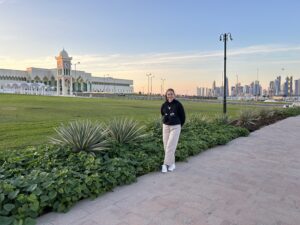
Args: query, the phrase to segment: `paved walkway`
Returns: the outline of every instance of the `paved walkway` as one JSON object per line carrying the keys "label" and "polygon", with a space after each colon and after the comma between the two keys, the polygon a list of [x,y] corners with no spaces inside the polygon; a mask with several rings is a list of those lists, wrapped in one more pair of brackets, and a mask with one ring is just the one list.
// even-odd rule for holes
{"label": "paved walkway", "polygon": [[115,189],[114,191],[92,201],[88,200],[81,201],[66,214],[54,213],[46,214],[38,219],[38,225],[151,225],[300,225],[300,116],[284,120],[254,132],[248,137],[236,139],[224,146],[220,146],[207,151],[195,157],[190,158],[188,163],[178,163],[176,172],[164,174],[156,172],[140,177],[137,183]]}

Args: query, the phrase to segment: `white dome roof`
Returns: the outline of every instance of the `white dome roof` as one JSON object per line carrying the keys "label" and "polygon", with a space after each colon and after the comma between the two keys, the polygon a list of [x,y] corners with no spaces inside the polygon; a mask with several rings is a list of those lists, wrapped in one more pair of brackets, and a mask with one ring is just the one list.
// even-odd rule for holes
{"label": "white dome roof", "polygon": [[64,58],[68,58],[69,56],[67,52],[63,49],[59,54],[59,56],[63,57]]}

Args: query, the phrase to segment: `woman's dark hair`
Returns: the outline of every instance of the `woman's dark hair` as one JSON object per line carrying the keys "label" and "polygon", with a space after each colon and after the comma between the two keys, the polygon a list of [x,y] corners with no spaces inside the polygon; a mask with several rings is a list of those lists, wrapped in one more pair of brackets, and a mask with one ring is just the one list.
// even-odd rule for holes
{"label": "woman's dark hair", "polygon": [[165,92],[165,100],[167,101],[168,100],[167,97],[167,92],[171,91],[172,92],[173,92],[175,96],[175,92],[174,89],[170,88],[166,90],[168,91]]}

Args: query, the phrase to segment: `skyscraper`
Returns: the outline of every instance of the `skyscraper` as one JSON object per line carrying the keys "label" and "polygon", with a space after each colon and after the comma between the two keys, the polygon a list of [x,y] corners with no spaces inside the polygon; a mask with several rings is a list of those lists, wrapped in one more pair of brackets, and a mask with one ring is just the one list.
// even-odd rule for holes
{"label": "skyscraper", "polygon": [[294,92],[295,96],[300,96],[300,79],[296,80],[295,81],[295,85]]}
{"label": "skyscraper", "polygon": [[283,95],[286,96],[292,96],[293,94],[293,86],[292,84],[293,78],[292,76],[290,77],[287,76],[285,81],[283,85],[282,84],[283,90]]}
{"label": "skyscraper", "polygon": [[275,95],[275,81],[270,81],[269,87],[268,90],[268,94],[270,97]]}
{"label": "skyscraper", "polygon": [[275,80],[274,84],[275,88],[275,95],[277,96],[281,95],[281,76],[278,76]]}

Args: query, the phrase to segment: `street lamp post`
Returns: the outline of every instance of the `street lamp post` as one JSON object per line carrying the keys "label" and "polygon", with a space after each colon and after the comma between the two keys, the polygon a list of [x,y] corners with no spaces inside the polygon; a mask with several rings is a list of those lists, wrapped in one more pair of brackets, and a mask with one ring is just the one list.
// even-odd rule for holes
{"label": "street lamp post", "polygon": [[161,78],[162,83],[161,86],[161,95],[165,94],[164,93],[164,83],[166,79],[165,78]]}
{"label": "street lamp post", "polygon": [[150,81],[149,83],[150,78],[152,75],[153,74],[149,73],[145,75],[148,77],[148,93],[147,91],[148,97],[150,93],[149,86]]}
{"label": "street lamp post", "polygon": [[[74,64],[75,70],[75,80],[76,78],[76,65],[80,64],[79,60],[78,62]],[[78,89],[78,85],[77,83],[77,87]],[[73,85],[73,84],[74,83],[70,84]],[[78,91],[77,89],[76,92]],[[72,79],[72,78],[71,77],[71,79]]]}
{"label": "street lamp post", "polygon": [[152,78],[156,77],[153,75],[150,77],[151,85],[151,93],[150,93],[152,96]]}
{"label": "street lamp post", "polygon": [[233,40],[231,34],[232,33],[225,33],[220,35],[220,41],[223,41],[224,43],[224,86],[223,90],[224,89],[223,112],[225,115],[227,110],[226,107],[226,101],[227,83],[226,68],[226,64],[227,56],[226,58],[227,45],[227,41],[229,40]]}

